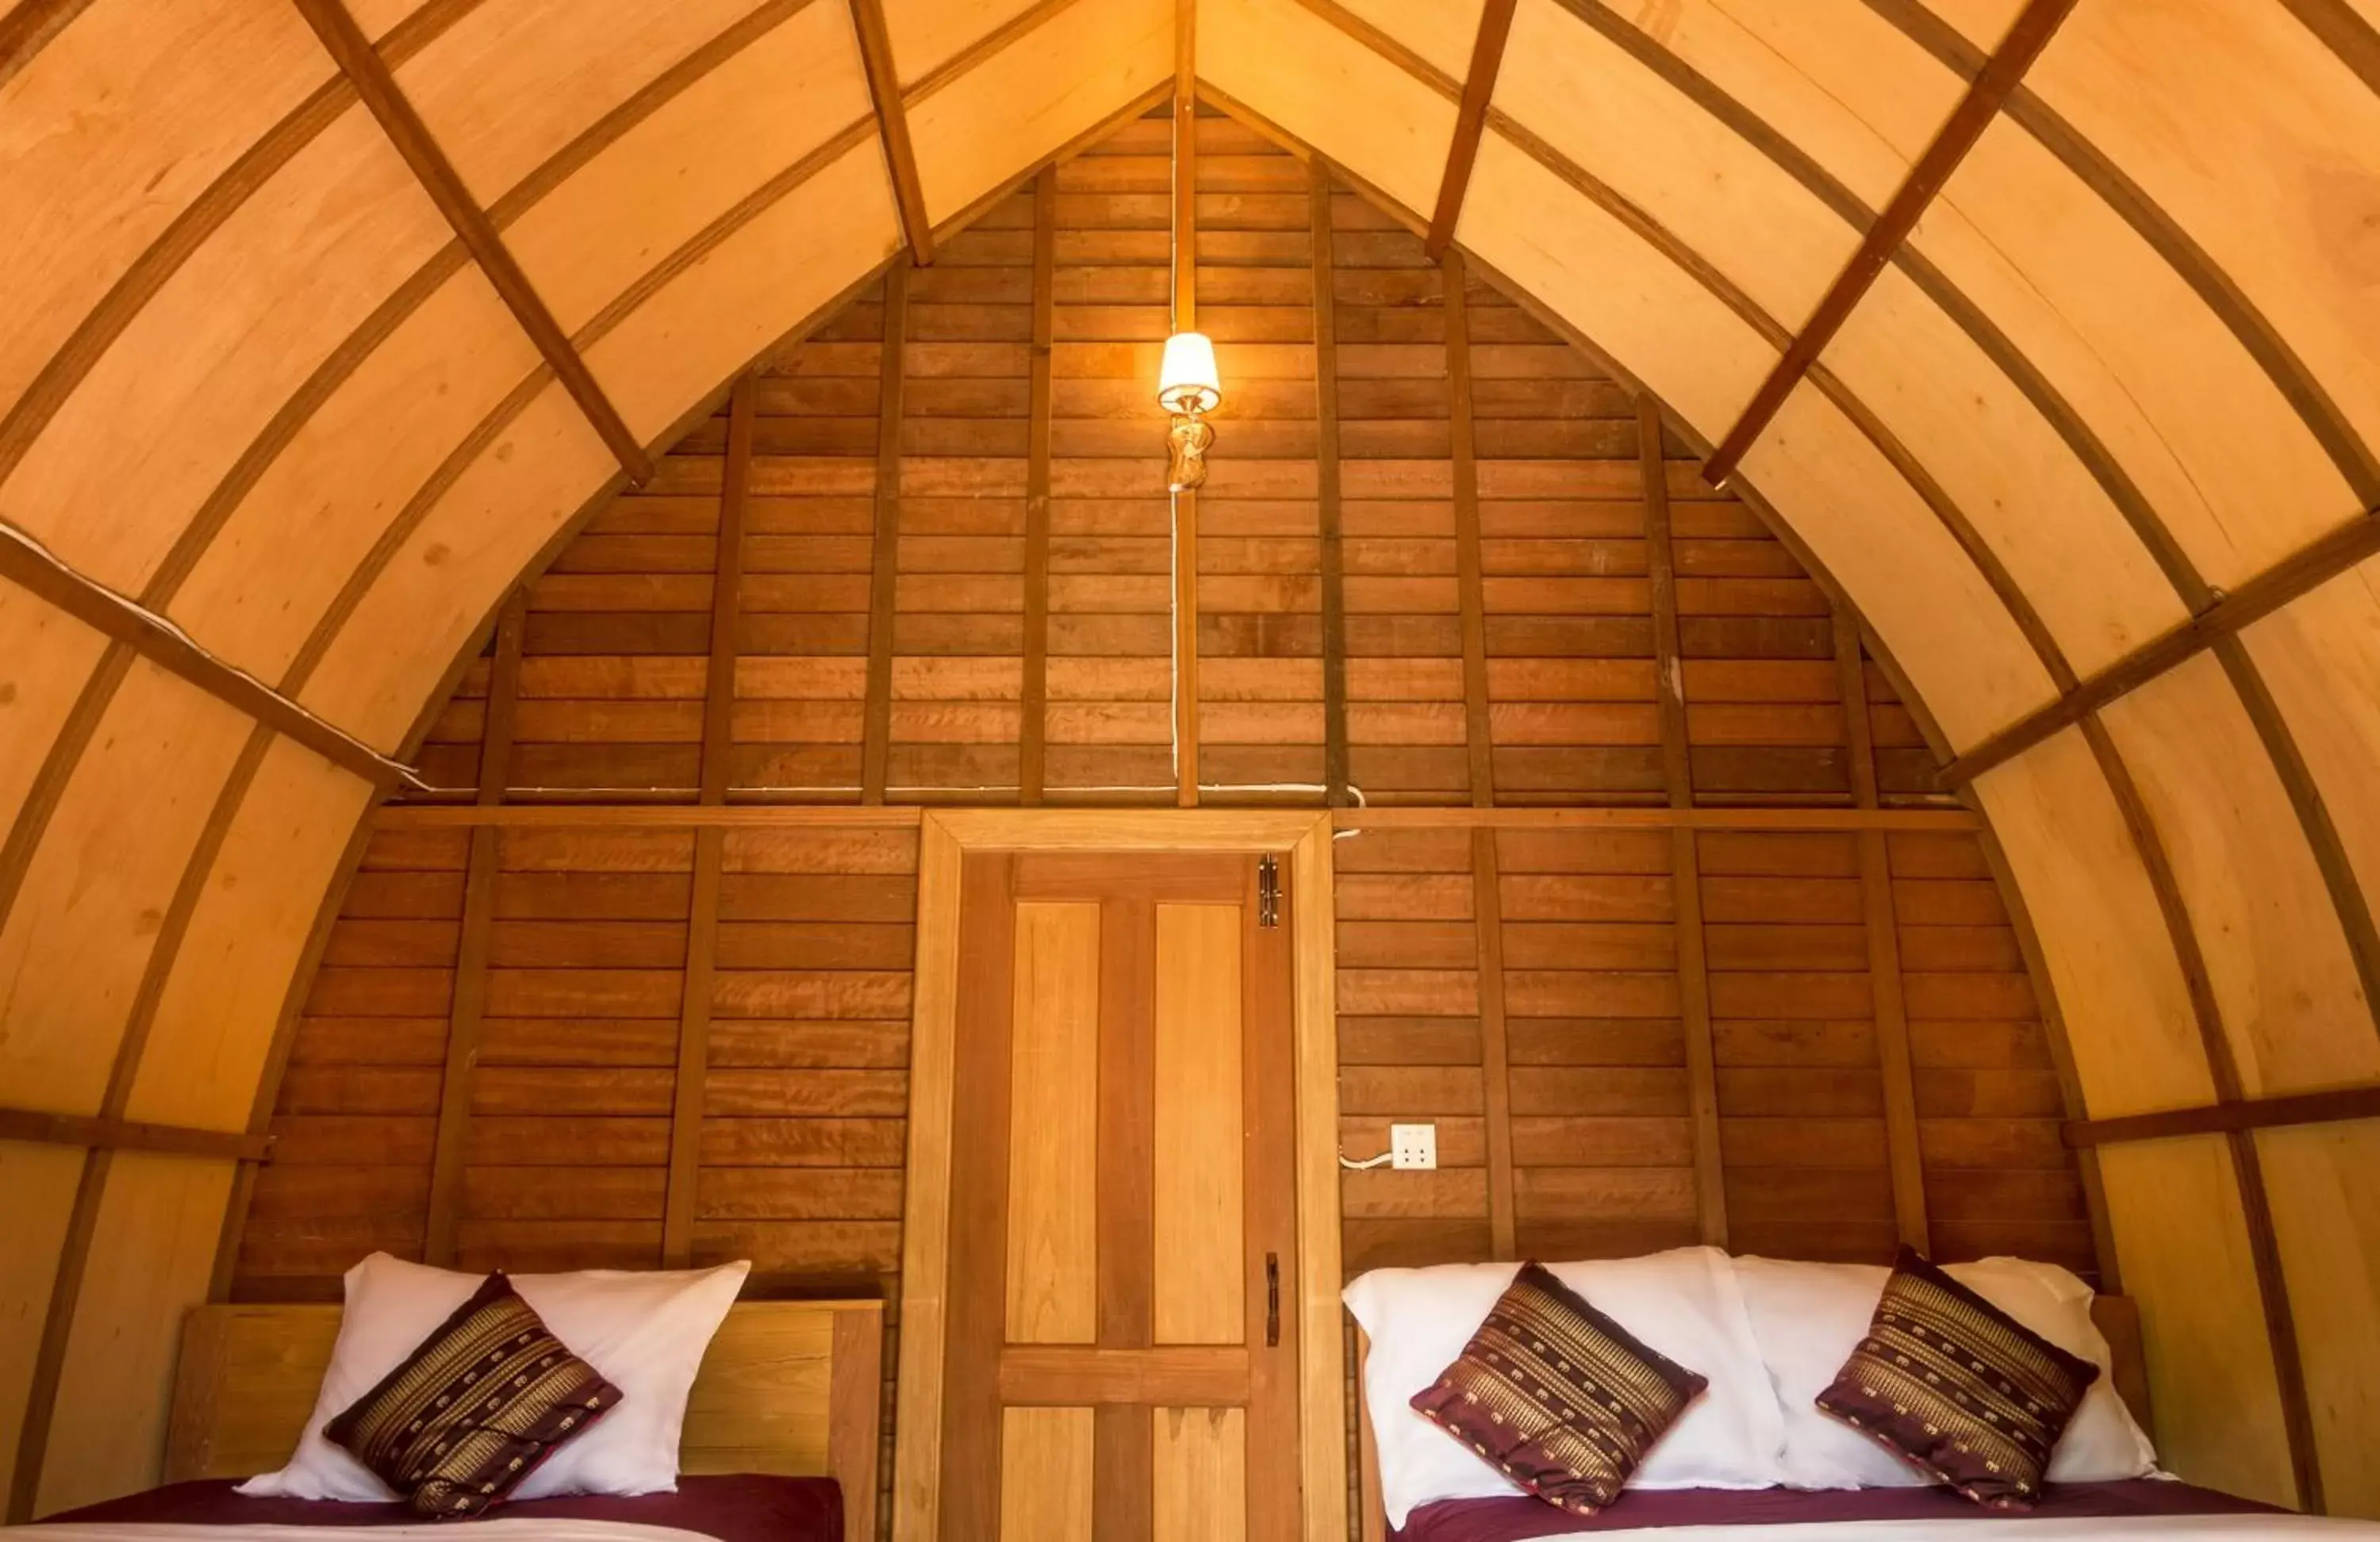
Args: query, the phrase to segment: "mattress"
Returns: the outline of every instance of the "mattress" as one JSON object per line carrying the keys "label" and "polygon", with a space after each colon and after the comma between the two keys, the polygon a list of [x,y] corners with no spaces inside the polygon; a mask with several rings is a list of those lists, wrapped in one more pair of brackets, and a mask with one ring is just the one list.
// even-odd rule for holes
{"label": "mattress", "polygon": [[1567,1538],[1660,1535],[1664,1542],[1817,1542],[1818,1538],[1872,1536],[1879,1542],[2075,1542],[2104,1537],[2188,1537],[2199,1542],[2244,1542],[2264,1537],[2380,1537],[2380,1524],[2302,1517],[2186,1484],[2143,1479],[2051,1487],[2041,1507],[2022,1516],[1985,1510],[1942,1488],[1903,1487],[1825,1491],[1632,1490],[1613,1508],[1593,1518],[1566,1514],[1528,1497],[1443,1501],[1417,1508],[1397,1536],[1400,1542],[1555,1542]]}
{"label": "mattress", "polygon": [[[519,1542],[657,1542],[705,1537],[720,1542],[843,1542],[843,1507],[839,1487],[831,1478],[728,1475],[682,1477],[676,1492],[633,1497],[572,1496],[501,1505],[483,1520],[434,1526],[436,1536],[450,1542],[456,1533]],[[234,1492],[232,1482],[210,1480],[173,1485],[47,1518],[37,1525],[0,1536],[24,1536],[28,1542],[182,1542],[272,1526],[275,1542],[298,1542],[301,1532],[319,1530],[344,1536],[358,1527],[390,1528],[389,1542],[416,1531],[429,1536],[433,1526],[403,1505],[246,1498]]]}

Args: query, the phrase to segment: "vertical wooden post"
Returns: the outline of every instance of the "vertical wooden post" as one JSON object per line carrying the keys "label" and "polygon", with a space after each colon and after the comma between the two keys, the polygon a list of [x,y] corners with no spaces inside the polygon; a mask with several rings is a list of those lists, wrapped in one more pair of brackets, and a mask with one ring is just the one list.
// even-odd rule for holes
{"label": "vertical wooden post", "polygon": [[1481,518],[1478,496],[1465,266],[1459,251],[1450,249],[1440,261],[1449,379],[1449,399],[1459,601],[1461,615],[1469,786],[1472,805],[1482,808],[1495,806],[1493,750],[1486,644]]}
{"label": "vertical wooden post", "polygon": [[885,802],[891,728],[892,667],[897,599],[902,428],[905,388],[906,313],[911,265],[896,261],[886,273],[870,598],[869,645],[865,686],[861,803],[877,806]]}
{"label": "vertical wooden post", "polygon": [[1511,1110],[1511,1081],[1505,997],[1498,831],[1483,823],[1473,828],[1473,860],[1479,981],[1480,1021],[1491,1240],[1496,1258],[1517,1257],[1516,1226]]}
{"label": "vertical wooden post", "polygon": [[1057,178],[1054,167],[1044,167],[1035,183],[1032,349],[1029,359],[1028,473],[1025,539],[1023,668],[1020,713],[1019,801],[1027,807],[1042,803],[1046,792],[1050,537],[1052,422],[1051,365],[1054,335],[1054,241],[1057,204]]}
{"label": "vertical wooden post", "polygon": [[[1706,1244],[1725,1246],[1728,1233],[1707,963],[1703,925],[1696,835],[1682,824],[1672,830],[1672,865],[1678,963],[1688,1074],[1690,1115],[1701,1234]],[[1660,409],[1650,397],[1638,402],[1637,419],[1665,785],[1670,807],[1684,809],[1694,802],[1674,560]]]}
{"label": "vertical wooden post", "polygon": [[[669,1169],[663,1215],[662,1264],[680,1269],[691,1263],[695,1222],[698,1217],[700,1149],[707,1093],[708,1052],[725,831],[714,825],[696,832],[674,1094]],[[733,386],[715,561],[698,798],[706,806],[723,805],[731,775],[741,582],[754,443],[755,383],[747,374]]]}
{"label": "vertical wooden post", "polygon": [[1347,714],[1346,650],[1340,427],[1330,173],[1318,156],[1311,164],[1309,188],[1312,234],[1317,401],[1319,561],[1319,615],[1324,706],[1324,783],[1327,805],[1336,807],[1348,804],[1350,778]]}
{"label": "vertical wooden post", "polygon": [[[500,830],[491,825],[472,829],[468,860],[458,953],[451,996],[450,1021],[434,1147],[424,1247],[425,1261],[434,1265],[451,1265],[456,1256],[475,1076],[484,1020],[500,853]],[[477,802],[483,807],[501,803],[508,779],[525,630],[526,591],[515,590],[500,614],[485,711]]]}
{"label": "vertical wooden post", "polygon": [[[1200,798],[1199,748],[1198,540],[1197,496],[1195,491],[1172,495],[1173,531],[1174,735],[1178,805],[1196,807]],[[1196,115],[1195,79],[1195,10],[1187,2],[1178,7],[1177,71],[1172,110],[1173,245],[1172,282],[1172,321],[1175,334],[1196,330]]]}
{"label": "vertical wooden post", "polygon": [[[1864,830],[1855,836],[1859,848],[1875,1028],[1885,1106],[1887,1146],[1899,1237],[1909,1246],[1931,1254],[1910,1034],[1906,1012],[1887,833],[1879,830]],[[1879,800],[1858,619],[1840,604],[1832,616],[1839,684],[1846,718],[1851,785],[1857,807],[1876,808]]]}

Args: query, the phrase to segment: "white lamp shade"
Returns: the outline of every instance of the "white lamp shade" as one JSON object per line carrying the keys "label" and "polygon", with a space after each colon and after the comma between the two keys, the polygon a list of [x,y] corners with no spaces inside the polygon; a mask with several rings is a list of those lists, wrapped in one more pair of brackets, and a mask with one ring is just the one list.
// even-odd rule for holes
{"label": "white lamp shade", "polygon": [[1213,345],[1207,335],[1196,332],[1174,334],[1166,342],[1160,371],[1159,402],[1171,411],[1211,411],[1220,401],[1220,379]]}

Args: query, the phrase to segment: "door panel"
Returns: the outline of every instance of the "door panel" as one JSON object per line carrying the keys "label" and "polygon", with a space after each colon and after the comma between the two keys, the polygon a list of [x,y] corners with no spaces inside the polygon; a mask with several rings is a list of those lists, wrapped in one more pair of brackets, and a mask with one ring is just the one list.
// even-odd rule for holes
{"label": "door panel", "polygon": [[1090,1344],[1097,1341],[1097,1222],[1099,905],[1081,903],[1031,903],[1016,905],[1011,1051],[1012,1127],[1029,1135],[1009,1142],[1006,1333],[1011,1342]]}
{"label": "door panel", "polygon": [[1246,1415],[1242,1408],[1159,1409],[1151,1416],[1153,1445],[1153,1542],[1237,1542],[1246,1534]]}
{"label": "door panel", "polygon": [[1291,932],[1285,914],[1262,925],[1255,856],[971,854],[963,867],[941,1538],[1096,1536],[1099,1542],[1283,1542],[1296,1534],[1299,1492],[1294,1299]]}
{"label": "door panel", "polygon": [[1002,1417],[1000,1542],[1093,1542],[1094,1423],[1091,1408],[1008,1408]]}
{"label": "door panel", "polygon": [[1155,1278],[1154,1338],[1160,1344],[1218,1344],[1245,1342],[1244,1155],[1240,910],[1220,905],[1160,904],[1156,907],[1155,1111],[1156,1170],[1153,1211]]}

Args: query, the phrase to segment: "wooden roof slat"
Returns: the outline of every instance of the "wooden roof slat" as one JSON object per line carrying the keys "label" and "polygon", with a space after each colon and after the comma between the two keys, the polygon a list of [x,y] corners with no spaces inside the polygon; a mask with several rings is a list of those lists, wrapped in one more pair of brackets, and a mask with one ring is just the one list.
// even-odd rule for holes
{"label": "wooden roof slat", "polygon": [[385,791],[411,778],[413,772],[275,689],[205,650],[171,623],[75,571],[12,527],[0,527],[0,579],[6,579],[239,711]]}
{"label": "wooden roof slat", "polygon": [[1714,485],[1723,484],[1888,264],[2075,5],[2075,0],[2030,0],[1886,209],[1870,228],[1844,269],[1706,464],[1704,476]]}
{"label": "wooden roof slat", "polygon": [[1424,249],[1434,259],[1442,256],[1451,244],[1476,158],[1517,5],[1517,0],[1488,0],[1483,8],[1447,163]]}
{"label": "wooden roof slat", "polygon": [[893,183],[903,227],[917,266],[930,265],[934,256],[934,239],[915,153],[908,130],[905,111],[881,0],[851,0],[851,8],[881,140]]}
{"label": "wooden roof slat", "polygon": [[379,54],[340,0],[292,0],[525,331],[633,481],[640,486],[653,475],[650,460],[502,239],[493,221],[476,200]]}
{"label": "wooden roof slat", "polygon": [[1938,779],[1947,787],[1963,786],[2128,694],[2166,674],[2204,651],[2380,552],[2380,507],[2358,517],[2238,588],[2185,624],[2133,650],[2058,698],[1967,750],[1939,771]]}

